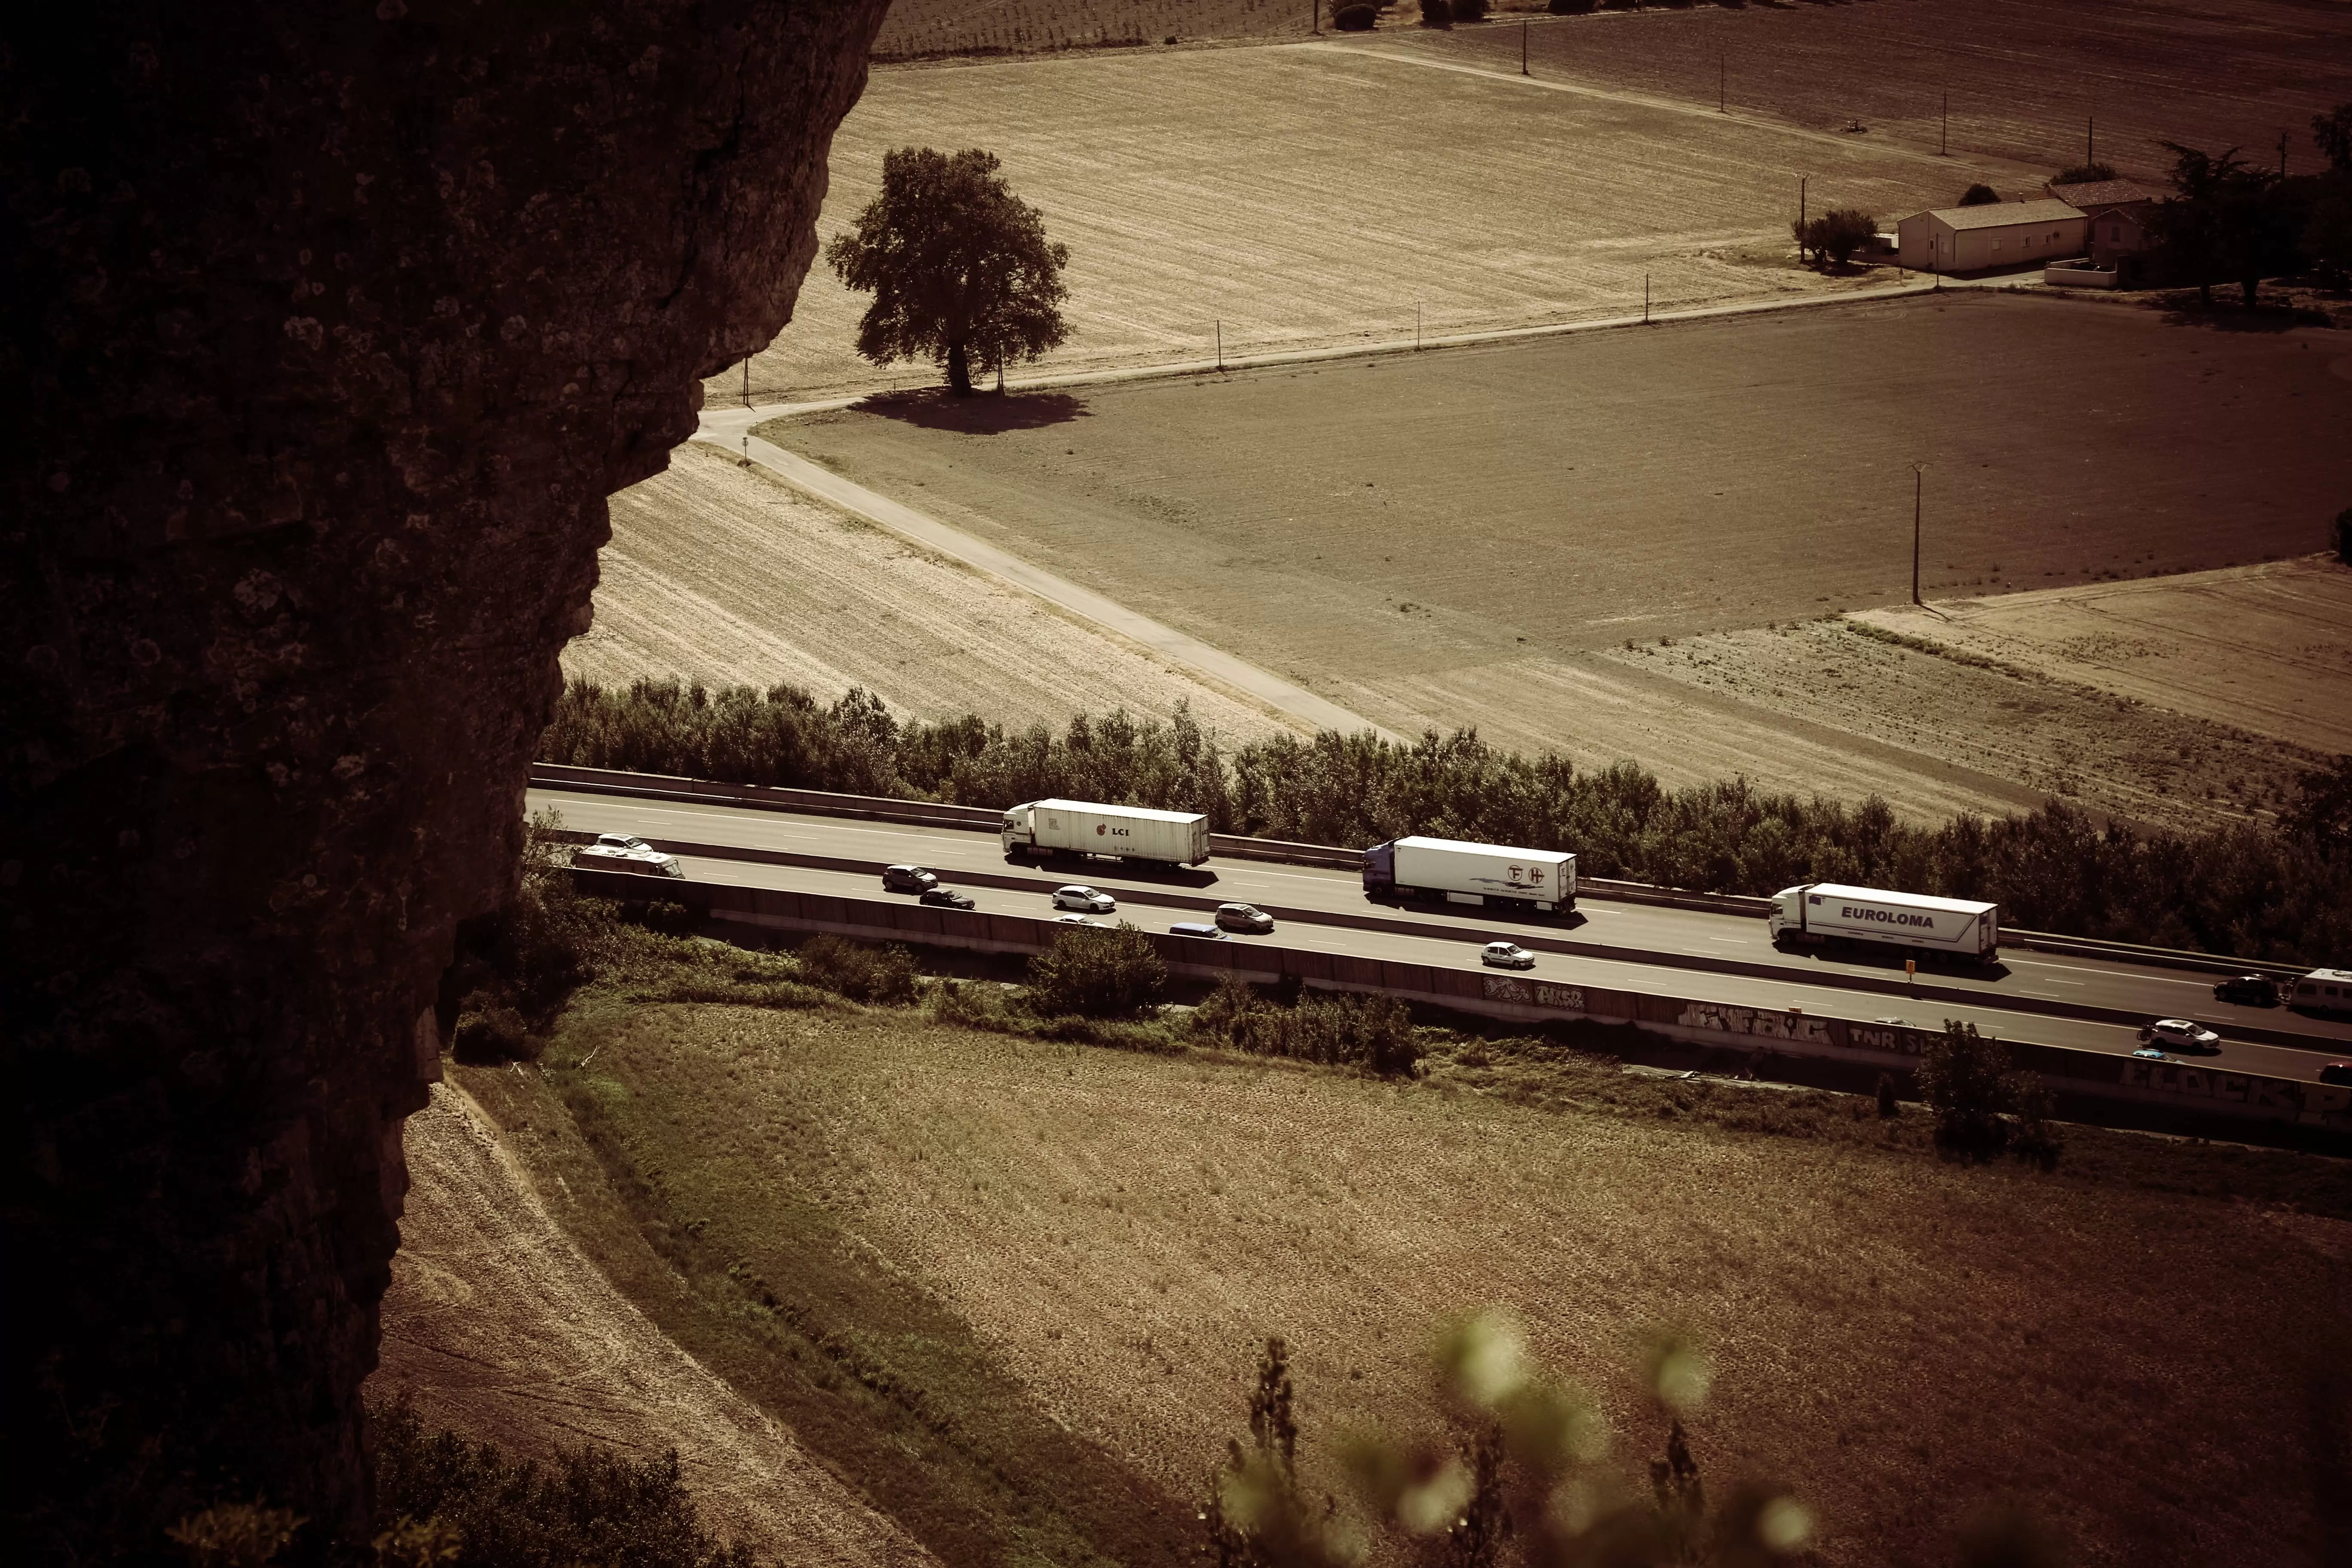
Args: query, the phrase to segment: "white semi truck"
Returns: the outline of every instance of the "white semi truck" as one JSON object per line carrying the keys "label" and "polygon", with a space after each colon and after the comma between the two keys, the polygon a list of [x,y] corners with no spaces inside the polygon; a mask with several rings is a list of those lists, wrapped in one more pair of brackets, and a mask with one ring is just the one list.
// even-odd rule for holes
{"label": "white semi truck", "polygon": [[1564,912],[1574,908],[1576,887],[1575,856],[1571,853],[1521,848],[1413,836],[1377,845],[1366,851],[1362,874],[1365,891],[1370,897],[1425,898],[1458,903],[1491,905],[1547,912]]}
{"label": "white semi truck", "polygon": [[1775,908],[1767,919],[1773,942],[1821,943],[1852,941],[1990,961],[1999,951],[1999,904],[1832,884],[1811,884],[1787,889],[1774,896]]}
{"label": "white semi truck", "polygon": [[1173,865],[1195,865],[1211,858],[1208,818],[1201,815],[1049,798],[1008,807],[1003,812],[1002,838],[1006,855],[1017,858],[1031,852],[1085,854]]}

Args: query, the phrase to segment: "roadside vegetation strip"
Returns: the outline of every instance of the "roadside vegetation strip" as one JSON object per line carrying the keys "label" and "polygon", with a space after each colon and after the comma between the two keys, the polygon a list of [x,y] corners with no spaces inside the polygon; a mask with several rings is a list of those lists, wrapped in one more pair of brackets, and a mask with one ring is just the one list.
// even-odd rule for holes
{"label": "roadside vegetation strip", "polygon": [[[452,1071],[511,1129],[542,1184],[576,1194],[564,1216],[604,1269],[693,1352],[771,1410],[945,1561],[1017,1547],[1043,1563],[1185,1552],[1202,1468],[1218,1450],[1256,1334],[1276,1327],[1303,1346],[1319,1425],[1359,1417],[1397,1430],[1424,1415],[1412,1359],[1433,1320],[1497,1300],[1528,1301],[1538,1350],[1588,1375],[1643,1321],[1677,1320],[1715,1345],[1724,1404],[1708,1454],[1789,1479],[1866,1558],[1906,1552],[1924,1479],[1891,1432],[1932,1450],[1938,1493],[2019,1484],[2053,1508],[2168,1520],[2186,1502],[2140,1487],[2139,1449],[2176,1444],[2175,1420],[2236,1455],[2296,1445],[2269,1319],[2338,1293],[2317,1246],[2221,1196],[2352,1215],[2335,1163],[2071,1129],[2056,1177],[2012,1163],[1972,1170],[1935,1157],[1935,1120],[1915,1106],[1626,1075],[1612,1058],[1633,1035],[1577,1025],[1548,1041],[1413,1029],[1414,1076],[1348,1054],[1396,1033],[1378,1019],[1283,1025],[1280,997],[1235,994],[1184,1016],[1097,1022],[1036,1018],[995,981],[919,982],[927,1012],[891,1005],[697,1005],[656,1001],[705,985],[716,962],[818,989],[842,961],[699,952],[643,930],[596,935],[531,1041],[536,1070],[459,1064]],[[2297,1528],[2299,1469],[2253,1461],[2218,1525],[2255,1542]],[[1980,1452],[1979,1375],[2015,1384],[2050,1451],[2014,1469]],[[2090,1447],[2098,1388],[2164,1366],[2171,1414]],[[1838,1353],[1794,1373],[1747,1347],[1787,1342],[1795,1321]],[[2038,1336],[1982,1338],[2000,1300],[2042,1300]],[[1834,1423],[1790,1422],[1795,1380],[1834,1397]],[[1345,1071],[1244,1055],[1264,1036],[1286,1057],[1338,1051]],[[2102,1326],[2119,1310],[2147,1320],[2130,1336]],[[1549,1274],[1571,1258],[1580,1289]]]}
{"label": "roadside vegetation strip", "polygon": [[1213,830],[1307,843],[1366,845],[1413,833],[1577,853],[1581,872],[1680,888],[1766,895],[1801,882],[1824,880],[2000,901],[2008,922],[2037,931],[2279,961],[2325,964],[2352,945],[2352,758],[2312,774],[2278,828],[2244,825],[2191,833],[2140,832],[2060,805],[1999,820],[1962,817],[1931,829],[1903,825],[1879,802],[1859,807],[1754,790],[1742,781],[1672,791],[1632,763],[1587,771],[1555,754],[1528,758],[1460,733],[1396,746],[1366,735],[1256,742],[1228,752],[1183,715],[1167,725],[1116,714],[1014,732],[971,718],[945,725],[899,721],[863,695],[825,707],[784,688],[765,693],[644,682],[617,692],[576,680],[566,689],[539,752],[544,763],[992,806],[1056,796],[1204,813]]}

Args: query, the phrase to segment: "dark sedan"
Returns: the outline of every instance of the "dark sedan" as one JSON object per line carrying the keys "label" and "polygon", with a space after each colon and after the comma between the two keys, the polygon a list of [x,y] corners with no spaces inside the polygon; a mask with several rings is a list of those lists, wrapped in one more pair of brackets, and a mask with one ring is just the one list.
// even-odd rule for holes
{"label": "dark sedan", "polygon": [[923,890],[919,899],[920,904],[970,910],[975,907],[974,898],[950,888],[936,886]]}
{"label": "dark sedan", "polygon": [[2272,978],[2259,974],[2243,974],[2224,980],[2212,987],[2215,998],[2223,1002],[2268,1007],[2279,1005],[2279,987]]}

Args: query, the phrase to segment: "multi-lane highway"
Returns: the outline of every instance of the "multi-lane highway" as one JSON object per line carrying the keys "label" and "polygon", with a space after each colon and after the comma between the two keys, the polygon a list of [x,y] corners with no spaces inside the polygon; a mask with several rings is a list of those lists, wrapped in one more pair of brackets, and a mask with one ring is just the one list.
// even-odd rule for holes
{"label": "multi-lane highway", "polygon": [[1957,1017],[2007,1037],[2122,1054],[2136,1047],[2137,1026],[2155,1017],[2195,1017],[2224,1035],[2223,1053],[2207,1060],[2237,1072],[2309,1080],[2325,1060],[2352,1056],[2352,1024],[2216,1002],[2210,974],[2010,949],[1990,971],[1937,967],[1907,983],[1899,961],[1864,952],[1819,955],[1776,951],[1759,919],[1582,898],[1576,915],[1559,921],[1481,910],[1371,904],[1354,872],[1234,858],[1164,874],[1100,862],[1011,865],[993,834],[552,788],[530,790],[529,810],[556,809],[566,826],[592,832],[631,831],[682,855],[695,879],[871,898],[882,896],[876,873],[886,863],[920,863],[976,899],[982,910],[1034,916],[1046,913],[1052,887],[1080,880],[1117,896],[1124,917],[1150,929],[1192,918],[1221,901],[1248,901],[1276,913],[1280,925],[1269,940],[1287,946],[1425,963],[1465,964],[1484,942],[1505,937],[1538,951],[1537,977],[1730,1004],[1862,1019],[1897,1017],[1929,1027]]}

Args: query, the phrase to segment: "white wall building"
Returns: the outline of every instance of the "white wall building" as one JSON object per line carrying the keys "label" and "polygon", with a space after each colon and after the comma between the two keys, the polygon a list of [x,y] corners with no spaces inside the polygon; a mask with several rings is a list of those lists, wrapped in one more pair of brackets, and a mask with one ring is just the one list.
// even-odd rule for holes
{"label": "white wall building", "polygon": [[1913,270],[1968,273],[2013,267],[2042,266],[2052,260],[2084,255],[2086,247],[2086,215],[2061,200],[2040,199],[1927,211],[1902,219],[1898,226],[1901,264]]}

